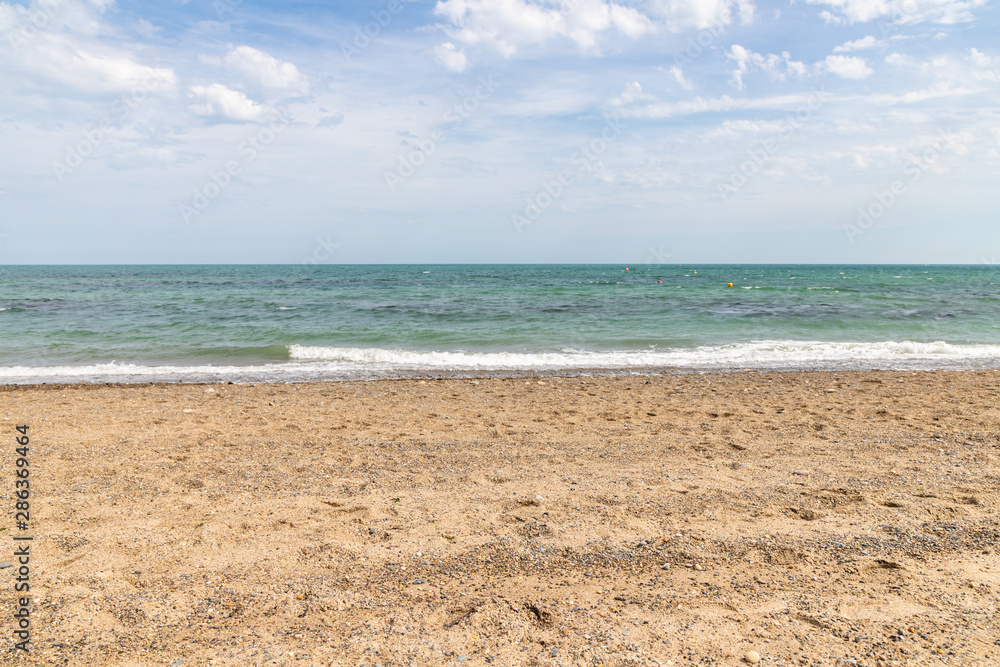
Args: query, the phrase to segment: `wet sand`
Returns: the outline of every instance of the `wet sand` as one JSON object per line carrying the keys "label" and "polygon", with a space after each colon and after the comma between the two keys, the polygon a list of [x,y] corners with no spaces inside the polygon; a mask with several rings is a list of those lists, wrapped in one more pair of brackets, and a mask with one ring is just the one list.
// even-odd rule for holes
{"label": "wet sand", "polygon": [[[285,385],[177,385],[0,387],[7,506],[4,535],[13,561],[13,535],[31,535],[31,653],[12,653],[14,619],[6,615],[4,662],[76,665],[738,665],[754,650],[764,665],[1000,665],[1000,558],[997,553],[1000,476],[1000,371],[976,372],[826,372],[417,380]],[[14,524],[15,425],[30,426],[31,518],[27,532]],[[6,606],[14,610],[13,582],[7,583]]]}

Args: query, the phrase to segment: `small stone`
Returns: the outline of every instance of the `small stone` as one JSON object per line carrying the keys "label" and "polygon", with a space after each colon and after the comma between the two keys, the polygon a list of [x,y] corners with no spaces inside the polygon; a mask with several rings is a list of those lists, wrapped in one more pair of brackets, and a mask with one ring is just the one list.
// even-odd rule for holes
{"label": "small stone", "polygon": [[12,567],[13,563],[11,562],[0,562],[0,569],[4,569]]}
{"label": "small stone", "polygon": [[810,471],[806,470],[801,470],[797,471],[793,471],[792,474],[794,476],[808,476],[810,475]]}
{"label": "small stone", "polygon": [[699,571],[703,571],[705,569],[699,564],[695,564],[694,567],[695,570]]}
{"label": "small stone", "polygon": [[761,659],[759,654],[755,651],[751,650],[746,653],[744,657],[744,661],[749,664],[758,664]]}
{"label": "small stone", "polygon": [[664,563],[662,567],[663,570],[669,570],[671,566],[670,563]]}
{"label": "small stone", "polygon": [[426,583],[426,581],[422,579],[417,579],[413,581],[413,585],[418,585]]}

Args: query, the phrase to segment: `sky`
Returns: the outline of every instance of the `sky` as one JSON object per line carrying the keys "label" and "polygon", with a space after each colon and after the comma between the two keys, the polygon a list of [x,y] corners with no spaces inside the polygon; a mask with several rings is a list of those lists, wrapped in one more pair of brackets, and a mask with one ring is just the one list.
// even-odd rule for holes
{"label": "sky", "polygon": [[30,3],[0,2],[0,264],[304,263],[985,263],[1000,261],[1000,9],[990,0],[383,0],[351,2],[36,0]]}

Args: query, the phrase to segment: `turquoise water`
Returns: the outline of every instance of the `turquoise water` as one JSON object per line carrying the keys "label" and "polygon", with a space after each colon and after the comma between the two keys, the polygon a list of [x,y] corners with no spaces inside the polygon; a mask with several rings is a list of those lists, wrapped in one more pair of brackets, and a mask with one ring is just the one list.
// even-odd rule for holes
{"label": "turquoise water", "polygon": [[269,266],[122,266],[0,267],[0,382],[198,380],[272,381],[374,377],[451,372],[583,369],[630,371],[650,369],[817,368],[1000,368],[1000,266],[859,266],[637,265],[597,265]]}

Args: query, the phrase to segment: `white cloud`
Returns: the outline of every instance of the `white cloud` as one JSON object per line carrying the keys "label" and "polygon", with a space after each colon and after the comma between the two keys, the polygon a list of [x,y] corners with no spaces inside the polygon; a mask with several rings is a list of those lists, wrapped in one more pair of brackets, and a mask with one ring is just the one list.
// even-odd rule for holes
{"label": "white cloud", "polygon": [[156,32],[161,29],[145,19],[139,19],[134,28],[136,33],[148,40],[154,39]]}
{"label": "white cloud", "polygon": [[749,24],[753,19],[755,7],[751,0],[653,0],[648,3],[650,15],[663,21],[668,29],[677,32],[692,28],[703,29],[713,27],[721,27],[733,23],[733,7],[737,9],[742,23]]}
{"label": "white cloud", "polygon": [[649,100],[654,99],[653,96],[643,92],[642,87],[639,82],[631,82],[626,85],[622,93],[611,101],[612,106],[623,106],[639,100]]}
{"label": "white cloud", "polygon": [[216,83],[209,86],[194,85],[190,89],[191,97],[199,101],[188,108],[198,116],[237,121],[254,121],[259,119],[263,116],[265,109],[248,98],[244,93],[232,90],[221,84]]}
{"label": "white cloud", "polygon": [[304,93],[308,91],[308,82],[293,64],[281,61],[263,51],[247,46],[239,46],[229,51],[223,60],[224,64],[239,72],[251,88],[264,93],[284,92],[289,93]]}
{"label": "white cloud", "polygon": [[830,23],[856,23],[888,18],[896,23],[909,24],[931,21],[943,24],[952,24],[974,20],[973,10],[986,5],[989,0],[805,0],[810,4],[830,6],[837,14],[824,10],[820,14],[821,18]]}
{"label": "white cloud", "polygon": [[684,75],[682,69],[678,66],[672,66],[669,71],[682,88],[686,90],[693,90],[693,84]]}
{"label": "white cloud", "polygon": [[568,39],[583,51],[595,51],[600,34],[616,31],[633,40],[652,29],[649,19],[634,9],[603,0],[565,0],[558,6],[533,0],[439,0],[433,12],[451,22],[444,30],[455,40],[467,46],[482,46],[495,51],[506,57],[514,55],[519,48],[530,45],[542,45],[555,38]]}
{"label": "white cloud", "polygon": [[732,71],[734,85],[741,91],[744,87],[743,77],[747,72],[760,71],[766,72],[772,79],[783,80],[789,75],[800,77],[806,74],[808,70],[803,62],[791,60],[789,52],[783,52],[780,56],[775,54],[762,55],[749,50],[739,45],[734,44],[726,55],[727,59],[735,61],[738,69]]}
{"label": "white cloud", "polygon": [[857,40],[849,41],[841,45],[834,47],[833,53],[842,53],[865,50],[873,48],[883,44],[872,35],[867,36]]}
{"label": "white cloud", "polygon": [[101,32],[101,16],[107,8],[114,4],[113,0],[34,0],[26,6],[0,1],[0,32],[7,33],[5,42],[22,38],[30,39],[35,33],[57,33],[96,36]]}
{"label": "white cloud", "polygon": [[794,109],[803,105],[815,105],[825,101],[825,93],[809,92],[786,95],[772,96],[757,98],[733,98],[727,95],[717,98],[698,98],[677,102],[664,102],[639,106],[621,110],[621,116],[656,119],[678,117],[710,112],[722,112],[744,110],[756,110],[765,109],[769,110]]}
{"label": "white cloud", "polygon": [[[982,91],[960,86],[955,88],[946,82],[939,82],[924,89],[895,94],[885,93],[879,93],[857,97],[856,101],[860,103],[869,103],[881,106],[890,106],[914,104],[936,99],[942,99],[962,97],[972,95]],[[853,101],[848,98],[844,101]]]}
{"label": "white cloud", "polygon": [[975,48],[971,48],[968,59],[975,68],[973,75],[977,80],[995,81],[1000,79],[1000,57],[991,56],[980,51]]}
{"label": "white cloud", "polygon": [[38,34],[14,55],[19,67],[31,74],[36,84],[45,81],[56,84],[62,88],[84,93],[107,92],[124,92],[140,87],[150,90],[166,84],[172,85],[175,81],[175,75],[172,69],[151,67],[139,64],[129,54],[97,45],[84,45],[69,35]]}
{"label": "white cloud", "polygon": [[919,60],[909,55],[894,52],[885,57],[885,62],[896,67],[904,67],[920,74],[927,79],[936,79],[940,82],[953,83],[962,82],[970,85],[973,81],[984,82],[992,82],[1000,80],[1000,57],[988,55],[975,48],[970,48],[967,55],[963,58],[946,55],[938,55],[925,60]]}
{"label": "white cloud", "polygon": [[910,55],[894,52],[885,57],[885,63],[896,66],[911,66],[917,63]]}
{"label": "white cloud", "polygon": [[100,14],[112,3],[105,0],[36,0],[26,7],[0,1],[0,56],[4,76],[23,78],[22,89],[47,90],[52,96],[67,98],[88,98],[105,93],[125,93],[138,89],[146,93],[173,86],[176,79],[174,71],[167,67],[154,67],[138,63],[132,52],[100,38],[105,31]]}
{"label": "white cloud", "polygon": [[824,10],[819,13],[819,16],[825,23],[837,25],[841,24],[845,22],[842,18],[837,16],[826,10]]}
{"label": "white cloud", "polygon": [[441,44],[434,48],[434,53],[438,61],[447,69],[454,72],[463,72],[468,66],[468,61],[465,53],[453,44],[449,42]]}
{"label": "white cloud", "polygon": [[616,34],[631,40],[662,31],[680,32],[691,29],[721,28],[734,22],[737,16],[742,24],[752,24],[756,9],[753,0],[606,0],[438,0],[433,12],[447,21],[441,27],[452,39],[433,50],[437,59],[450,69],[461,72],[469,65],[465,51],[476,48],[488,49],[509,58],[527,46],[544,46],[557,41],[568,42],[584,53],[599,54],[602,41]]}
{"label": "white cloud", "polygon": [[975,66],[985,68],[994,66],[1000,59],[988,55],[973,47],[970,51],[969,59]]}
{"label": "white cloud", "polygon": [[716,127],[706,132],[705,137],[711,139],[729,139],[741,137],[745,134],[777,134],[787,129],[787,121],[754,121],[753,120],[726,120]]}
{"label": "white cloud", "polygon": [[844,78],[857,80],[864,79],[871,75],[874,71],[867,64],[864,58],[853,56],[830,55],[825,60],[818,64],[818,68]]}
{"label": "white cloud", "polygon": [[752,0],[737,0],[737,3],[740,15],[741,24],[746,25],[752,24],[755,16],[755,6]]}

